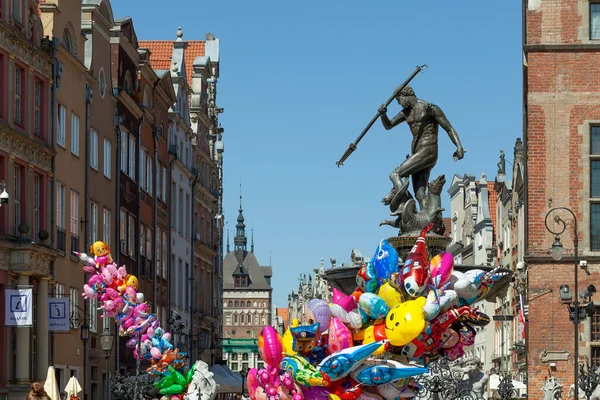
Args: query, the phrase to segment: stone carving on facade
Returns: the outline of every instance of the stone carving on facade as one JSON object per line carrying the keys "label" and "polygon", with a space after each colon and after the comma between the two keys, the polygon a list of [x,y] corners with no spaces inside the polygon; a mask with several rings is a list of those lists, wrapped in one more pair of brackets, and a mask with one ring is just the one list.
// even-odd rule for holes
{"label": "stone carving on facade", "polygon": [[479,358],[472,356],[460,360],[459,367],[464,373],[465,384],[466,388],[482,398],[487,400],[487,388],[488,376],[482,371],[483,365]]}
{"label": "stone carving on facade", "polygon": [[544,363],[546,363],[556,361],[567,361],[570,354],[569,352],[565,350],[561,351],[550,351],[546,349],[545,349],[541,352],[540,357],[540,361]]}
{"label": "stone carving on facade", "polygon": [[46,171],[50,172],[51,168],[51,162],[52,156],[50,152],[35,148],[24,141],[14,137],[12,132],[0,131],[0,149],[14,156],[25,160],[30,164],[38,167]]}
{"label": "stone carving on facade", "polygon": [[37,49],[33,47],[30,43],[20,40],[15,36],[0,30],[0,48],[4,48],[13,56],[40,73],[51,78],[52,72],[52,67],[50,57],[41,55],[42,53]]}
{"label": "stone carving on facade", "polygon": [[562,391],[563,385],[554,377],[552,376],[546,380],[544,385],[541,389],[544,394],[543,400],[555,400],[562,399]]}

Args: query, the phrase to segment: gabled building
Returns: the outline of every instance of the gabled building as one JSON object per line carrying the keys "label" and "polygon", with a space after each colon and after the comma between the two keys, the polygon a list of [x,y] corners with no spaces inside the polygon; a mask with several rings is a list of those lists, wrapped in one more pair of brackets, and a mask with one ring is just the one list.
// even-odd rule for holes
{"label": "gabled building", "polygon": [[[247,240],[242,205],[240,195],[240,207],[236,227],[236,235],[234,239],[234,250],[230,251],[228,242],[227,252],[223,261],[223,271],[224,275],[223,296],[224,320],[223,328],[224,338],[224,358],[231,369],[237,371],[254,367],[259,368],[263,365],[258,356],[257,339],[264,326],[272,324],[272,288],[271,284],[272,266],[261,266],[255,256],[253,242],[249,252],[247,248]],[[253,351],[246,351],[249,347]]]}
{"label": "gabled building", "polygon": [[[222,229],[223,219],[220,211],[222,183],[219,165],[222,160],[222,129],[218,122],[218,116],[224,109],[216,107],[216,85],[219,74],[219,40],[209,33],[206,40],[183,41],[183,32],[179,29],[177,41],[145,41],[141,43],[151,51],[151,63],[157,68],[176,69],[180,77],[179,90],[186,90],[190,94],[189,113],[189,130],[185,134],[173,132],[173,162],[177,166],[176,160],[190,171],[191,211],[183,210],[185,221],[191,221],[191,230],[189,256],[185,261],[184,273],[190,284],[181,290],[185,295],[182,304],[175,308],[176,313],[187,316],[179,321],[184,334],[191,339],[187,349],[193,361],[200,358],[212,364],[221,355],[217,348],[221,337],[220,331],[221,279]],[[181,153],[181,160],[176,150],[180,145],[186,153]],[[187,197],[188,188],[183,189]]]}

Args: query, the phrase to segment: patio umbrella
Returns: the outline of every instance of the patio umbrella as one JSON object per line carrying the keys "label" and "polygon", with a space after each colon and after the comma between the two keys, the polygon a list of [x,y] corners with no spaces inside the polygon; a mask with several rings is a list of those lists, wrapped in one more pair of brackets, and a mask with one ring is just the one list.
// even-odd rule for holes
{"label": "patio umbrella", "polygon": [[76,397],[78,393],[82,391],[82,389],[76,377],[72,376],[64,389],[70,399],[71,395]]}
{"label": "patio umbrella", "polygon": [[47,377],[44,384],[44,389],[51,400],[60,400],[60,395],[57,381],[56,380],[55,369],[51,366],[48,367]]}

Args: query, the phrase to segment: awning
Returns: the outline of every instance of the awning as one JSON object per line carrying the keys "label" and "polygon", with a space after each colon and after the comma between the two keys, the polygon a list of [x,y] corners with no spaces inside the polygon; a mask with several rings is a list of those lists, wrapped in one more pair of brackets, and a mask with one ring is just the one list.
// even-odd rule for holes
{"label": "awning", "polygon": [[239,381],[240,385],[242,384],[242,379],[240,374],[230,369],[228,365],[220,365],[220,366],[222,369],[236,380]]}
{"label": "awning", "polygon": [[215,363],[210,369],[214,376],[213,377],[215,381],[219,386],[218,393],[237,393],[241,392],[241,382],[238,382],[234,377],[229,374],[219,365]]}
{"label": "awning", "polygon": [[[489,386],[490,390],[497,390],[499,385],[499,381],[500,381],[499,375],[495,374],[492,374],[489,379]],[[527,386],[521,382],[516,380],[512,380],[512,384],[514,388],[519,390],[520,391],[524,392],[527,388]]]}

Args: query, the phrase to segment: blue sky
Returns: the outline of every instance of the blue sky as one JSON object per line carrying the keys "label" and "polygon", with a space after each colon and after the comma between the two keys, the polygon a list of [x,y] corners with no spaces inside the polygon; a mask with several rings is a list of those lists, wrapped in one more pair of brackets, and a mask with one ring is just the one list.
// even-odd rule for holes
{"label": "blue sky", "polygon": [[[115,18],[132,16],[139,40],[174,40],[178,25],[182,27],[185,40],[203,39],[208,31],[221,39],[221,73],[217,103],[226,110],[221,119],[224,130],[224,210],[233,239],[239,201],[239,185],[242,181],[244,214],[249,232],[254,227],[255,253],[264,266],[272,258],[275,305],[286,306],[288,293],[298,285],[297,276],[318,266],[321,258],[337,257],[338,263],[348,262],[352,248],[359,248],[365,257],[371,257],[381,239],[397,234],[393,228],[377,226],[389,213],[379,200],[390,190],[389,174],[410,152],[411,134],[405,124],[386,132],[378,121],[341,169],[334,164],[375,114],[377,109],[420,63],[430,67],[411,82],[418,96],[441,107],[457,131],[467,152],[463,161],[452,162],[453,145],[442,129],[439,136],[440,158],[431,176],[447,175],[443,204],[450,216],[447,189],[453,174],[469,173],[494,179],[500,149],[504,149],[510,163],[515,139],[522,136],[521,7],[518,2],[444,1],[414,1],[384,0],[373,3],[359,0],[294,2],[269,0],[246,1],[236,0],[201,1],[113,0]],[[389,114],[398,111],[397,106],[390,107]]]}

